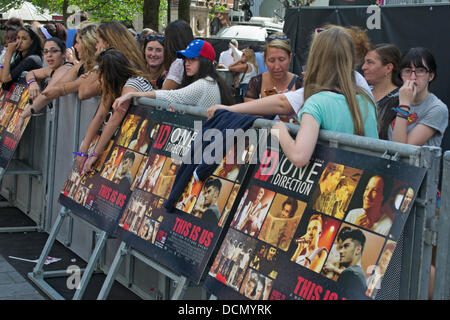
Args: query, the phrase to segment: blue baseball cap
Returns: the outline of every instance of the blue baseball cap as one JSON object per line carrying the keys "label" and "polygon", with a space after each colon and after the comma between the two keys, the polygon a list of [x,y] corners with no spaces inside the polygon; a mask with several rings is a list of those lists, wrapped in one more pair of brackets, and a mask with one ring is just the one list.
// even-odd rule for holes
{"label": "blue baseball cap", "polygon": [[208,59],[213,62],[216,56],[215,50],[214,49],[210,43],[204,40],[196,39],[189,44],[185,50],[181,50],[176,53],[177,58],[182,58],[184,57],[189,58],[204,57]]}

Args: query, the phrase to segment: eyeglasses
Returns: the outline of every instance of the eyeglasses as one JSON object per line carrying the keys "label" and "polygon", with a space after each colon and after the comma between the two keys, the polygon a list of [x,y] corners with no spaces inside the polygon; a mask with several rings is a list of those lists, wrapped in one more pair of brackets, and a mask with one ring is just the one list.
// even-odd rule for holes
{"label": "eyeglasses", "polygon": [[61,50],[53,49],[49,50],[43,50],[43,55],[45,55],[50,54],[48,53],[54,54],[58,52],[61,52]]}
{"label": "eyeglasses", "polygon": [[165,40],[165,37],[163,35],[157,34],[155,35],[150,35],[145,38],[145,39],[150,41],[154,40],[163,41]]}
{"label": "eyeglasses", "polygon": [[428,72],[429,74],[429,70],[423,67],[413,69],[409,68],[402,69],[400,73],[402,77],[403,76],[406,77],[410,77],[413,72],[415,73],[416,77],[420,77],[425,76]]}
{"label": "eyeglasses", "polygon": [[285,41],[290,42],[290,40],[287,36],[283,35],[281,36],[269,36],[266,38],[266,42],[268,42],[272,41],[276,39]]}

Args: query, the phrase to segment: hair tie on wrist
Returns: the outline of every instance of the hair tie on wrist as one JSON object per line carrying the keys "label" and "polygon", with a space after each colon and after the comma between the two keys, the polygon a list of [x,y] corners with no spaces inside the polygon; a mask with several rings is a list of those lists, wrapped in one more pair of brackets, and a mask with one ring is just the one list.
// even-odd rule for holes
{"label": "hair tie on wrist", "polygon": [[27,81],[27,87],[28,87],[34,82],[36,82],[36,80],[37,79],[33,78]]}

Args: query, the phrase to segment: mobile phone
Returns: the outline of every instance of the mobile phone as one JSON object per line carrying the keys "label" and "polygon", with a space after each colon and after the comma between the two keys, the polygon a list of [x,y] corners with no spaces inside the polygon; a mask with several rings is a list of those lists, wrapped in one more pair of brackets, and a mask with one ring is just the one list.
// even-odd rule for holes
{"label": "mobile phone", "polygon": [[276,88],[274,86],[273,88],[265,89],[264,92],[266,96],[273,95],[277,94],[278,92]]}

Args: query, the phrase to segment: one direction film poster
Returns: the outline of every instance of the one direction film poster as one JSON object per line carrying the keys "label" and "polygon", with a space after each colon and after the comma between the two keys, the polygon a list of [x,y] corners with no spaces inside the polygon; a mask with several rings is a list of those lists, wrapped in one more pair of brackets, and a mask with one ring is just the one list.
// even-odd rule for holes
{"label": "one direction film poster", "polygon": [[301,168],[295,167],[282,152],[275,149],[267,149],[259,167],[254,170],[227,233],[205,280],[205,288],[220,299],[285,300],[321,300],[374,299],[382,284],[382,280],[425,173],[425,169],[375,157],[318,145],[309,163]]}
{"label": "one direction film poster", "polygon": [[23,79],[19,79],[16,83],[12,84],[9,90],[1,90],[0,97],[0,168],[6,170],[10,161],[11,160],[23,133],[31,117],[26,118],[20,126],[20,116],[29,103],[29,92]]}
{"label": "one direction film poster", "polygon": [[[249,160],[256,146],[249,143],[241,149],[234,146],[224,152],[222,161],[215,165],[214,174],[199,182],[192,176],[187,185],[181,187],[183,191],[175,205],[173,212],[168,212],[163,206],[174,187],[175,177],[182,169],[180,159],[191,151],[191,144],[197,136],[201,136],[201,118],[179,113],[154,110],[153,119],[158,121],[158,131],[151,151],[144,158],[139,169],[139,179],[136,179],[131,198],[119,222],[118,237],[160,264],[186,277],[194,283],[199,283],[207,271],[207,265],[210,261],[228,218],[238,200],[238,196],[249,165]],[[233,160],[227,162],[227,156]]]}
{"label": "one direction film poster", "polygon": [[[111,235],[116,231],[119,219],[129,200],[135,181],[139,177],[141,165],[145,161],[147,153],[151,146],[157,129],[156,124],[152,119],[152,108],[147,108],[136,106],[131,106],[115,136],[108,144],[105,150],[95,164],[94,171],[89,174],[80,174],[75,162],[60,194],[59,201],[62,205],[90,223]],[[97,136],[91,144],[89,154],[93,149],[100,136]]]}

